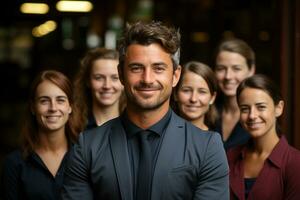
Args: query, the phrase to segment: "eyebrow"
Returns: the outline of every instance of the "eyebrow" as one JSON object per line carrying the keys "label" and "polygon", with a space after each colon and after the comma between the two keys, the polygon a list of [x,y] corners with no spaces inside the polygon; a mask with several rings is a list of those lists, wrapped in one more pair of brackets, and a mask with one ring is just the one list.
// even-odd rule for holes
{"label": "eyebrow", "polygon": [[267,105],[267,103],[265,102],[259,102],[254,105]]}
{"label": "eyebrow", "polygon": [[162,62],[158,62],[151,64],[152,66],[155,65],[153,66],[158,65],[168,66],[166,63]]}
{"label": "eyebrow", "polygon": [[[257,103],[253,104],[255,105],[267,105],[267,103],[265,102],[259,102]],[[250,106],[247,104],[241,104],[238,106]]]}
{"label": "eyebrow", "polygon": [[128,64],[129,67],[136,66],[141,66],[139,67],[145,66],[143,64],[135,62],[131,63]]}
{"label": "eyebrow", "polygon": [[[40,96],[35,99],[39,99],[38,100],[40,99],[45,98],[51,98],[48,96]],[[60,95],[62,96],[57,96],[54,98],[63,98],[68,99],[68,97],[66,96],[64,96]]]}
{"label": "eyebrow", "polygon": [[97,73],[91,74],[93,77],[98,76],[105,76],[106,77],[107,76],[118,75],[117,71],[116,73],[107,74],[105,73]]}
{"label": "eyebrow", "polygon": [[[157,66],[158,65],[167,67],[168,65],[166,63],[162,62],[154,62],[156,63],[152,63],[151,66]],[[134,63],[129,63],[128,65],[129,67],[134,66],[141,66],[139,67],[145,66],[145,65],[141,63],[133,62]]]}

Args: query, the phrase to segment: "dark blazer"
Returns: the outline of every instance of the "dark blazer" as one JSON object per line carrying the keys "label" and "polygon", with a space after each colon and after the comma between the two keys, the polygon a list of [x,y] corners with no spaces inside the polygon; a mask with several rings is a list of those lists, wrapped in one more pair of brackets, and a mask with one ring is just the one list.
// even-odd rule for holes
{"label": "dark blazer", "polygon": [[[214,132],[203,131],[184,120],[172,112],[171,118],[166,130],[161,146],[154,171],[152,186],[151,199],[155,200],[194,199],[224,200],[229,199],[229,170],[227,161],[220,135]],[[127,200],[133,200],[133,190],[131,173],[131,168],[129,159],[126,135],[121,122],[120,118],[116,118],[94,129],[88,130],[82,133],[79,138],[79,144],[74,146],[73,157],[66,170],[62,195],[63,199],[75,199],[82,200],[95,199],[116,200],[120,199]]]}

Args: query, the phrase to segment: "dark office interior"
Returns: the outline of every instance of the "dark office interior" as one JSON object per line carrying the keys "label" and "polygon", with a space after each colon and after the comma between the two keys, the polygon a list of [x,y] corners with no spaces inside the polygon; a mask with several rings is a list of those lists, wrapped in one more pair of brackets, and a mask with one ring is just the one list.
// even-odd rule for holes
{"label": "dark office interior", "polygon": [[[5,155],[17,147],[18,137],[22,121],[22,117],[26,103],[29,84],[35,74],[44,69],[56,69],[63,72],[72,79],[79,66],[80,59],[89,48],[100,46],[115,47],[114,39],[119,36],[126,22],[141,20],[159,20],[179,28],[182,35],[181,64],[191,60],[197,60],[213,66],[213,52],[219,41],[227,37],[238,37],[248,42],[253,48],[256,54],[257,73],[263,73],[269,76],[279,84],[286,102],[286,109],[284,115],[281,119],[281,126],[291,144],[300,150],[300,127],[299,118],[300,108],[299,104],[300,100],[300,74],[300,1],[290,0],[157,0],[89,0],[93,6],[92,10],[88,12],[62,12],[57,10],[56,5],[59,0],[28,0],[24,1],[14,0],[5,0],[5,6],[0,6],[0,60],[1,80],[0,127],[0,165]],[[20,8],[23,2],[40,2],[48,4],[50,10],[45,14],[27,14],[21,13]],[[36,35],[33,29],[50,20],[55,27],[44,35]]]}

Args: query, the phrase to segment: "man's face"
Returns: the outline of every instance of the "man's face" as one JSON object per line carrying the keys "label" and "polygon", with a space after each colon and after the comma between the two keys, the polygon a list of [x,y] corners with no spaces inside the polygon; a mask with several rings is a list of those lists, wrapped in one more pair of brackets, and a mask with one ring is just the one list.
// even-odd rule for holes
{"label": "man's face", "polygon": [[166,53],[158,44],[153,44],[146,46],[136,44],[132,44],[127,49],[125,60],[121,75],[128,103],[128,108],[131,108],[141,110],[152,110],[169,107],[169,101],[172,90],[172,87],[175,87],[180,77],[181,68],[179,67],[174,71],[170,54]]}

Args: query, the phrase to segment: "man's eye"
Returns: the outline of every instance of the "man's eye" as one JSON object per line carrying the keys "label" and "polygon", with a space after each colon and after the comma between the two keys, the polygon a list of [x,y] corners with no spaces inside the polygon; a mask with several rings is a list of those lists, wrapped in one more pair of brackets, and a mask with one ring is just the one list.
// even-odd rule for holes
{"label": "man's eye", "polygon": [[155,72],[158,72],[159,73],[164,71],[165,69],[162,67],[156,67],[154,68]]}
{"label": "man's eye", "polygon": [[134,72],[141,72],[142,71],[142,67],[137,66],[135,67],[134,65],[132,68],[131,66],[131,71]]}

